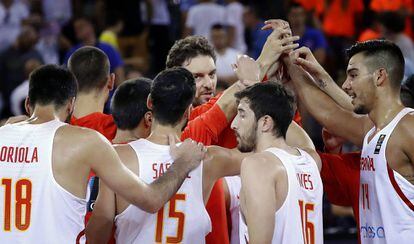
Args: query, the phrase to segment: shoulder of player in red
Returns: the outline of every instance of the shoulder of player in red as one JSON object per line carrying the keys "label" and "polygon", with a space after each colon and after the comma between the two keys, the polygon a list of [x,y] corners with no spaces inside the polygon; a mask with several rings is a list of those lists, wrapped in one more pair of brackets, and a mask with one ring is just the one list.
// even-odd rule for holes
{"label": "shoulder of player in red", "polygon": [[99,132],[103,135],[109,140],[111,141],[115,136],[116,132],[117,129],[113,119],[112,115],[108,115],[103,113],[96,112],[80,118],[75,118],[73,115],[69,124],[88,128],[95,130]]}
{"label": "shoulder of player in red", "polygon": [[190,117],[189,120],[192,120],[204,113],[206,112],[213,107],[214,103],[215,104],[222,94],[221,93],[212,98],[206,103],[198,106],[192,109],[190,113]]}

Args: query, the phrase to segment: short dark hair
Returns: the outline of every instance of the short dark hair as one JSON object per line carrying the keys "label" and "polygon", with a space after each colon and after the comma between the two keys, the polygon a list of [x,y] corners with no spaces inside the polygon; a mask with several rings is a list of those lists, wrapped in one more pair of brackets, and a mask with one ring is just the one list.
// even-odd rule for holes
{"label": "short dark hair", "polygon": [[215,52],[213,47],[211,46],[206,38],[201,36],[190,36],[183,39],[176,41],[170,50],[167,57],[166,66],[167,68],[178,67],[183,65],[185,61],[194,58],[199,55],[209,56],[216,62],[216,57]]}
{"label": "short dark hair", "polygon": [[123,82],[116,90],[112,98],[111,105],[111,112],[113,116],[115,123],[118,129],[125,130],[130,130],[135,129],[143,118],[146,112],[150,111],[147,106],[147,99],[150,91],[152,80],[145,78],[137,78]]}
{"label": "short dark hair", "polygon": [[290,2],[292,3],[289,3],[286,9],[287,11],[285,12],[289,13],[292,9],[296,8],[300,8],[305,9],[300,3],[294,2]]}
{"label": "short dark hair", "polygon": [[235,94],[238,102],[243,98],[247,98],[250,108],[254,113],[257,120],[266,115],[270,116],[275,123],[273,130],[273,134],[277,137],[286,137],[287,130],[292,121],[295,110],[295,101],[294,96],[279,83],[274,81],[270,81],[265,83],[259,83],[252,86]]}
{"label": "short dark hair", "polygon": [[69,102],[72,98],[76,97],[77,93],[77,84],[75,76],[71,72],[64,68],[56,65],[43,65],[36,69],[30,74],[29,79],[29,91],[28,93],[30,106],[35,107],[35,105],[54,105],[56,110],[60,108]]}
{"label": "short dark hair", "polygon": [[88,92],[101,89],[106,85],[107,81],[107,77],[110,71],[110,67],[109,60],[106,54],[98,48],[90,46],[86,46],[80,48],[73,53],[70,57],[68,61],[68,67],[70,71],[74,74],[77,79],[79,86],[79,92]]}
{"label": "short dark hair", "polygon": [[346,51],[349,58],[350,58],[356,54],[361,53],[367,58],[366,64],[372,71],[379,68],[385,68],[389,76],[392,86],[399,89],[402,80],[404,75],[404,67],[405,63],[403,55],[400,49],[397,45],[392,42],[385,40],[368,40],[370,41],[360,42],[352,46]]}
{"label": "short dark hair", "polygon": [[193,101],[195,94],[195,80],[192,74],[187,69],[179,67],[167,69],[159,73],[155,78],[151,87],[152,110],[154,118],[161,124],[174,126],[178,124],[185,111]]}

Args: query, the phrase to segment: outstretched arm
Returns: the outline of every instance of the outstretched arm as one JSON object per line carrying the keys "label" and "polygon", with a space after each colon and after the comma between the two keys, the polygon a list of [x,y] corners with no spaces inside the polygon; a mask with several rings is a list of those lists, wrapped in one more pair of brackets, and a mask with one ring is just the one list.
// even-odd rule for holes
{"label": "outstretched arm", "polygon": [[[177,149],[174,142],[171,147],[171,153],[174,159],[174,163],[164,175],[150,184],[145,183],[137,176],[123,165],[115,151],[108,141],[96,133],[92,136],[89,136],[88,141],[85,146],[84,151],[85,152],[84,163],[89,164],[92,169],[102,180],[106,185],[129,202],[148,212],[155,213],[164,205],[179,188],[186,177],[191,170],[198,166],[204,155],[204,147],[190,140],[185,140]],[[170,141],[175,141],[171,136]]]}
{"label": "outstretched arm", "polygon": [[333,133],[346,139],[352,142],[356,145],[362,145],[363,139],[367,131],[372,127],[372,123],[368,117],[354,114],[354,113],[344,109],[334,102],[335,101],[311,83],[314,83],[313,77],[300,66],[299,66],[303,59],[310,62],[312,55],[311,51],[307,48],[300,48],[290,55],[290,58],[284,60],[287,66],[289,74],[295,86],[297,94],[301,102],[316,120]]}

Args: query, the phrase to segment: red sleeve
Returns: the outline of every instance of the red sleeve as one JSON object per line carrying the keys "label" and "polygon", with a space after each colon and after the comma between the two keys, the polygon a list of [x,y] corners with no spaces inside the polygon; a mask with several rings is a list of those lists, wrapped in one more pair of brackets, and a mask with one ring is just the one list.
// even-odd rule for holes
{"label": "red sleeve", "polygon": [[198,106],[193,109],[190,113],[190,117],[189,119],[190,121],[196,118],[202,114],[206,112],[212,108],[216,103],[219,98],[220,98],[221,94],[218,95],[212,98],[206,103]]}
{"label": "red sleeve", "polygon": [[222,131],[227,127],[228,123],[227,119],[224,113],[218,105],[214,104],[208,111],[204,113],[189,121],[181,136],[181,140],[186,140],[184,139],[190,138],[196,141],[201,142],[206,145],[217,144],[218,138]]}
{"label": "red sleeve", "polygon": [[318,153],[322,161],[322,166],[321,175],[324,187],[324,190],[330,202],[337,205],[344,206],[352,206],[356,211],[355,207],[358,207],[359,181],[359,165],[360,153],[336,154]]}

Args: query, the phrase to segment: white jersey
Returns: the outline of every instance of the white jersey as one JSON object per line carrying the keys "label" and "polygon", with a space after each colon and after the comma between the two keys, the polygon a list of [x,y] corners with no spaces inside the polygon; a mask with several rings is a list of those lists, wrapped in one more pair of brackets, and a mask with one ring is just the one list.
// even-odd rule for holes
{"label": "white jersey", "polygon": [[241,181],[240,176],[230,176],[228,177],[223,177],[226,181],[228,188],[230,200],[230,204],[229,209],[231,217],[231,230],[230,243],[233,244],[238,244],[240,243],[239,238],[239,225],[240,205],[240,201],[239,197],[241,186]]}
{"label": "white jersey", "polygon": [[[117,243],[205,243],[205,237],[211,230],[211,225],[210,218],[205,208],[203,198],[202,175],[202,163],[198,167],[191,172],[178,191],[165,205],[158,213],[152,214],[145,212],[134,205],[130,205],[121,213],[115,217],[116,231],[115,236]],[[139,176],[145,183],[150,183],[162,175],[173,162],[169,152],[169,146],[156,144],[144,139],[141,139],[128,144],[135,150],[139,163]]]}
{"label": "white jersey", "polygon": [[51,121],[46,123],[36,125],[19,123],[0,127],[0,226],[0,243],[75,243],[79,241],[84,242],[84,240],[78,240],[78,235],[84,228],[84,217],[86,209],[86,200],[78,198],[61,187],[55,180],[52,169],[52,159],[53,143],[56,131],[66,124],[58,121]]}
{"label": "white jersey", "polygon": [[[286,170],[288,179],[288,192],[285,200],[281,207],[275,212],[275,225],[273,235],[272,244],[278,244],[282,243],[291,244],[309,244],[313,243],[318,244],[323,244],[323,229],[322,206],[323,186],[318,167],[313,158],[305,151],[298,149],[302,155],[298,156],[290,154],[283,150],[276,148],[270,148],[265,151],[271,152],[280,159]],[[248,243],[248,228],[245,223],[242,214],[240,217],[240,243]]]}
{"label": "white jersey", "polygon": [[409,113],[413,114],[414,110],[409,108],[405,108],[386,126],[381,130],[368,142],[368,137],[375,132],[375,128],[371,129],[364,138],[363,147],[360,164],[360,174],[359,215],[361,243],[396,243],[401,244],[414,242],[414,186],[397,172],[391,169],[388,165],[386,157],[386,150],[388,141],[394,129],[402,118]]}

